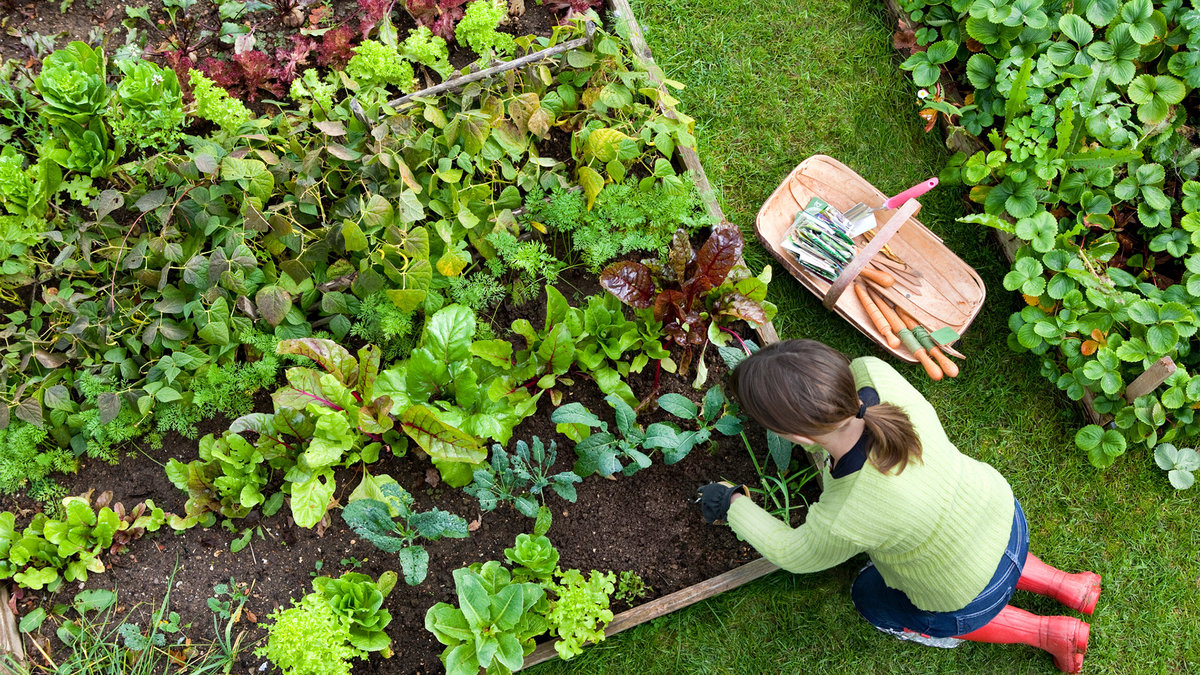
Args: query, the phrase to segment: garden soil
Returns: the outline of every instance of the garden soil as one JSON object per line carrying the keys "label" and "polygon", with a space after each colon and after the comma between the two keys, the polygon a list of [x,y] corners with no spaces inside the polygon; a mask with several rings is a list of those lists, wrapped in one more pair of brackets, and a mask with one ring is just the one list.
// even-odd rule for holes
{"label": "garden soil", "polygon": [[[377,577],[388,569],[400,572],[397,559],[358,539],[338,511],[361,478],[361,468],[339,470],[335,505],[324,529],[301,529],[290,520],[288,507],[265,519],[256,509],[232,531],[219,527],[174,533],[167,527],[132,543],[125,555],[105,555],[106,573],[90,575],[87,584],[68,584],[53,597],[27,594],[16,604],[21,615],[41,604],[67,603],[81,588],[116,588],[121,616],[128,612],[142,628],[169,590],[170,609],[179,613],[184,636],[199,644],[213,640],[212,613],[206,604],[214,585],[233,581],[253,587],[240,628],[248,631],[244,644],[261,644],[266,632],[257,624],[311,590],[312,577],[354,571]],[[643,602],[681,589],[730,570],[758,556],[726,527],[705,524],[694,501],[697,487],[719,479],[754,484],[757,475],[742,438],[715,435],[715,444],[695,448],[682,462],[666,467],[656,453],[653,467],[612,481],[595,475],[578,484],[578,502],[571,504],[551,492],[546,501],[555,516],[548,535],[560,552],[560,568],[638,573],[653,590]],[[437,602],[456,603],[452,571],[471,563],[502,559],[518,533],[532,531],[533,521],[507,506],[485,513],[474,498],[442,484],[428,459],[412,448],[403,456],[385,455],[369,468],[372,475],[389,474],[415,496],[419,511],[436,507],[465,517],[474,529],[468,538],[426,543],[431,558],[427,580],[414,588],[400,582],[384,604],[394,618],[386,632],[393,638],[394,657],[356,662],[355,673],[442,673],[438,656],[443,648],[424,627],[425,612]],[[183,514],[185,495],[168,481],[162,467],[171,457],[187,463],[197,458],[198,441],[169,434],[157,450],[143,442],[117,465],[85,459],[77,474],[59,479],[71,494],[110,491],[128,508],[147,498],[169,512]],[[535,415],[517,427],[513,440],[537,437],[557,445],[555,472],[571,470],[575,457],[570,440],[555,432],[548,396]],[[580,401],[614,427],[612,412],[595,384],[578,373],[562,402]],[[544,316],[544,299],[516,308],[502,304],[491,318],[497,335],[506,335],[511,320],[522,316],[539,326]],[[572,269],[558,285],[574,307],[601,290],[594,276]],[[700,402],[703,392],[691,387],[692,372],[686,380],[661,372],[658,395],[676,391]],[[652,363],[628,380],[639,399],[653,394],[656,367]],[[705,358],[710,370],[707,386],[724,382],[728,370],[712,350]],[[768,461],[763,429],[748,423],[746,436],[762,461]],[[266,660],[245,649],[234,672],[258,672]],[[66,648],[53,639],[54,618],[43,624],[44,647],[61,657]],[[256,528],[251,544],[234,555],[229,545],[247,527]],[[9,499],[2,506],[20,511],[19,526],[28,520],[33,504]],[[226,430],[229,420],[214,419],[202,424],[197,437]],[[656,409],[639,414],[639,425],[675,419]],[[264,391],[257,400],[257,410],[270,411],[270,397]],[[804,496],[815,499],[816,485],[809,485]],[[614,602],[615,613],[629,606]]]}

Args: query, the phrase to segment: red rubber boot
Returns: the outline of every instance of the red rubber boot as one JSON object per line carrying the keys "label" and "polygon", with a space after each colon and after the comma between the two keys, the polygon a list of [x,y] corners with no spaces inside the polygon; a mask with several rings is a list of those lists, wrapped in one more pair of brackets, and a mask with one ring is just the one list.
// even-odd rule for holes
{"label": "red rubber boot", "polygon": [[1053,656],[1056,667],[1067,673],[1080,673],[1088,644],[1090,625],[1074,617],[1060,616],[1049,617],[1036,615],[1008,605],[985,626],[967,634],[956,636],[961,639],[978,642],[1008,644],[1024,644],[1045,650]]}
{"label": "red rubber boot", "polygon": [[1031,553],[1029,553],[1016,588],[1056,599],[1066,606],[1090,615],[1094,610],[1101,591],[1101,577],[1097,574],[1087,571],[1074,574],[1069,574],[1046,564]]}

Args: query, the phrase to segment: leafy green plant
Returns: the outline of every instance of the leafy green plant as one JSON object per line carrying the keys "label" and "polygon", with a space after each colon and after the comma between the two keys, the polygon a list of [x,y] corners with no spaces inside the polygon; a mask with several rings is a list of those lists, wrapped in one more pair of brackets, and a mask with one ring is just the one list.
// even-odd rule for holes
{"label": "leafy green plant", "polygon": [[562,433],[570,431],[582,438],[574,446],[578,459],[574,466],[574,472],[583,478],[596,473],[602,476],[611,477],[618,472],[627,476],[649,467],[652,463],[650,456],[641,449],[648,435],[636,421],[636,413],[626,402],[613,394],[604,399],[614,410],[618,435],[609,431],[608,423],[603,421],[579,402],[574,402],[558,407],[550,417]]}
{"label": "leafy green plant", "polygon": [[401,43],[400,48],[405,57],[429,68],[440,75],[444,79],[449,78],[453,71],[452,67],[449,62],[449,55],[446,40],[440,36],[434,35],[427,26],[421,25],[411,31],[406,39]]}
{"label": "leafy green plant", "polygon": [[477,570],[461,568],[453,572],[459,606],[441,602],[428,609],[424,625],[446,648],[440,657],[449,675],[474,675],[482,669],[491,672],[511,672],[521,667],[525,656],[534,651],[534,637],[546,633],[548,626],[545,616],[545,592],[541,586],[528,582],[514,582],[509,571],[496,561],[488,561]]}
{"label": "leafy green plant", "polygon": [[391,638],[383,631],[391,621],[391,614],[381,606],[396,584],[397,578],[395,572],[386,572],[376,581],[367,575],[353,572],[343,573],[339,578],[317,577],[312,586],[349,628],[349,641],[354,648],[367,652],[382,652],[385,657],[391,657]]}
{"label": "leafy green plant", "polygon": [[704,350],[717,326],[740,319],[754,325],[761,325],[773,317],[776,307],[765,300],[766,281],[746,274],[732,279],[732,286],[726,283],[740,257],[744,242],[737,228],[731,225],[713,227],[712,233],[699,252],[694,251],[685,230],[678,231],[673,239],[667,264],[660,267],[633,262],[620,262],[608,266],[601,275],[601,285],[623,302],[638,309],[654,308],[654,318],[663,322],[666,334],[684,350],[679,362],[679,374],[686,375],[693,359],[693,349],[699,345],[702,351],[697,364],[697,387],[707,377],[703,359]]}
{"label": "leafy green plant", "polygon": [[353,646],[350,641],[350,626],[319,593],[310,593],[287,609],[278,609],[266,618],[273,622],[264,625],[268,632],[267,644],[255,650],[256,656],[265,657],[284,672],[293,675],[349,675],[351,669],[350,658],[366,659],[368,653]]}
{"label": "leafy green plant", "polygon": [[1156,447],[1154,455],[1156,464],[1163,470],[1168,472],[1168,478],[1172,486],[1180,490],[1189,488],[1195,483],[1194,471],[1200,469],[1200,456],[1195,449],[1187,448],[1176,448],[1173,444],[1165,443]]}
{"label": "leafy green plant", "polygon": [[599,643],[605,639],[604,629],[613,618],[613,614],[609,607],[611,597],[615,589],[616,576],[612,573],[603,573],[593,570],[586,578],[581,571],[573,569],[555,574],[558,580],[551,590],[556,596],[547,615],[551,633],[559,638],[554,647],[561,658],[569,659],[581,653],[585,642]]}
{"label": "leafy green plant", "polygon": [[473,483],[463,490],[479,500],[482,511],[491,511],[507,501],[519,512],[528,517],[537,517],[540,506],[544,505],[547,487],[551,489],[562,498],[574,504],[576,498],[575,484],[582,480],[572,470],[551,475],[549,471],[557,459],[556,442],[552,441],[546,448],[538,436],[534,436],[530,444],[521,439],[516,442],[513,453],[508,454],[500,444],[493,445],[489,462],[473,472]]}
{"label": "leafy green plant", "polygon": [[397,49],[373,40],[365,40],[354,48],[354,55],[346,66],[346,75],[363,87],[376,87],[386,85],[395,86],[405,93],[415,91],[413,70],[411,64],[403,58]]}
{"label": "leafy green plant", "polygon": [[546,535],[533,536],[523,533],[518,535],[513,547],[505,550],[505,557],[512,563],[514,571],[514,578],[521,580],[534,580],[544,585],[549,581],[557,568],[559,554]]}
{"label": "leafy green plant", "polygon": [[[229,584],[219,583],[213,586],[213,596],[208,598],[207,604],[213,615],[214,636],[216,636],[215,647],[209,660],[213,665],[214,671],[228,675],[236,665],[242,652],[242,642],[248,631],[243,629],[234,634],[235,625],[240,622],[244,608],[250,596],[251,588],[243,584],[239,585],[231,576]],[[224,620],[224,627],[219,623]]]}
{"label": "leafy green plant", "polygon": [[238,434],[226,432],[218,438],[209,433],[199,441],[199,459],[185,464],[174,458],[169,460],[165,470],[168,477],[176,487],[188,493],[189,498],[185,506],[186,519],[172,525],[178,529],[195,524],[211,526],[218,515],[228,519],[245,517],[252,509],[266,501],[261,489],[265,487],[269,478],[269,468],[261,451]]}
{"label": "leafy green plant", "polygon": [[455,38],[458,43],[469,47],[481,57],[486,59],[495,54],[511,55],[516,50],[516,44],[512,37],[496,30],[500,23],[508,15],[508,4],[502,0],[475,0],[468,4],[462,18],[457,24],[454,31]]}
{"label": "leafy green plant", "polygon": [[106,569],[100,556],[107,550],[114,553],[142,534],[158,530],[166,520],[166,514],[149,500],[127,513],[120,503],[108,506],[112,493],[105,493],[99,501],[104,503],[94,510],[89,497],[68,497],[63,500],[64,511],[62,519],[49,518],[43,513],[35,514],[29,525],[18,535],[15,526],[15,515],[10,512],[0,512],[0,578],[10,578],[23,587],[38,590],[44,588],[57,589],[63,582],[87,581],[89,572],[100,573]]}
{"label": "leafy green plant", "polygon": [[415,499],[387,475],[372,476],[364,473],[363,481],[350,496],[349,502],[342,511],[342,517],[357,534],[385,552],[397,554],[407,584],[416,585],[424,581],[428,570],[428,552],[416,542],[421,539],[435,541],[444,537],[464,538],[468,535],[467,524],[463,518],[436,508],[426,512],[414,511]]}
{"label": "leafy green plant", "polygon": [[697,430],[684,430],[672,423],[654,423],[647,428],[645,446],[661,449],[666,464],[673,464],[683,459],[694,447],[708,442],[714,430],[726,436],[739,435],[742,430],[741,421],[736,415],[725,413],[726,399],[721,386],[716,384],[706,392],[702,406],[698,406],[689,399],[679,394],[669,393],[658,399],[658,406],[672,415],[699,425]]}
{"label": "leafy green plant", "polygon": [[124,76],[116,88],[116,100],[119,105],[119,114],[110,115],[114,137],[128,148],[154,149],[160,152],[168,152],[174,149],[181,138],[184,119],[181,90],[175,71],[162,68],[152,62],[143,60],[124,60],[116,62]]}
{"label": "leafy green plant", "polygon": [[250,111],[239,101],[230,97],[228,93],[199,71],[193,69],[189,74],[189,83],[192,88],[195,104],[195,115],[214,123],[226,132],[232,132],[249,120],[251,116]]}
{"label": "leafy green plant", "polygon": [[653,588],[645,583],[644,579],[634,571],[622,571],[617,576],[617,586],[613,597],[632,606],[636,601],[653,593]]}
{"label": "leafy green plant", "polygon": [[102,114],[106,109],[111,93],[107,86],[104,52],[96,50],[83,42],[73,41],[66,48],[55,51],[44,59],[41,74],[33,81],[46,103],[45,113],[53,119],[60,121],[68,120],[84,126],[89,120]]}

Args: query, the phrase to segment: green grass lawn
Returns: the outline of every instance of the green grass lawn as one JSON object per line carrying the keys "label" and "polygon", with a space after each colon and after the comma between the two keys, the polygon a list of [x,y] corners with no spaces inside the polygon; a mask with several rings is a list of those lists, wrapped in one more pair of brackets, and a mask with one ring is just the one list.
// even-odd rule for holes
{"label": "green grass lawn", "polygon": [[[961,451],[997,466],[1008,478],[1030,519],[1032,550],[1049,563],[1072,571],[1089,568],[1103,575],[1104,590],[1095,616],[1085,673],[1183,673],[1200,668],[1200,538],[1195,525],[1200,489],[1177,494],[1144,451],[1132,452],[1106,473],[1092,469],[1073,445],[1073,434],[1084,421],[1074,404],[1040,376],[1035,358],[1011,353],[1005,344],[1013,298],[1000,284],[1007,265],[984,230],[954,222],[967,208],[958,189],[941,187],[923,199],[921,218],[982,275],[992,293],[960,349],[969,357],[958,380],[930,383],[919,368],[897,365],[932,401]],[[917,115],[915,90],[891,49],[891,25],[881,2],[714,0],[641,0],[633,3],[656,59],[671,78],[685,83],[682,109],[697,119],[700,154],[728,217],[750,235],[758,207],[790,169],[809,155],[823,152],[848,164],[885,192],[893,193],[939,171],[947,156],[936,134],[925,135]],[[793,673],[809,670],[843,673],[1057,673],[1046,653],[1023,646],[965,644],[954,650],[938,650],[900,642],[875,631],[852,609],[848,589],[864,557],[828,571],[802,576],[780,573],[609,639],[567,664],[556,662],[533,669],[535,673]],[[781,307],[775,322],[781,336],[820,339],[852,355],[885,355],[789,278],[775,277],[771,299]],[[1060,607],[1047,600],[1019,591],[1013,603],[1037,613],[1059,613]],[[752,245],[746,257],[758,266],[768,261],[764,251]]]}

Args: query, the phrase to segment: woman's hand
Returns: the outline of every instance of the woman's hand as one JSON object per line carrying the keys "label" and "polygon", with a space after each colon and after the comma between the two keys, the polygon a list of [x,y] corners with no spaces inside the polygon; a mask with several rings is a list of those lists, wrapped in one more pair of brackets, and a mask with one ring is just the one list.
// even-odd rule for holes
{"label": "woman's hand", "polygon": [[737,491],[744,493],[748,492],[743,485],[734,485],[725,481],[711,483],[702,487],[698,491],[699,496],[696,501],[700,504],[701,510],[706,522],[710,524],[725,519],[732,500],[738,497],[745,496]]}

